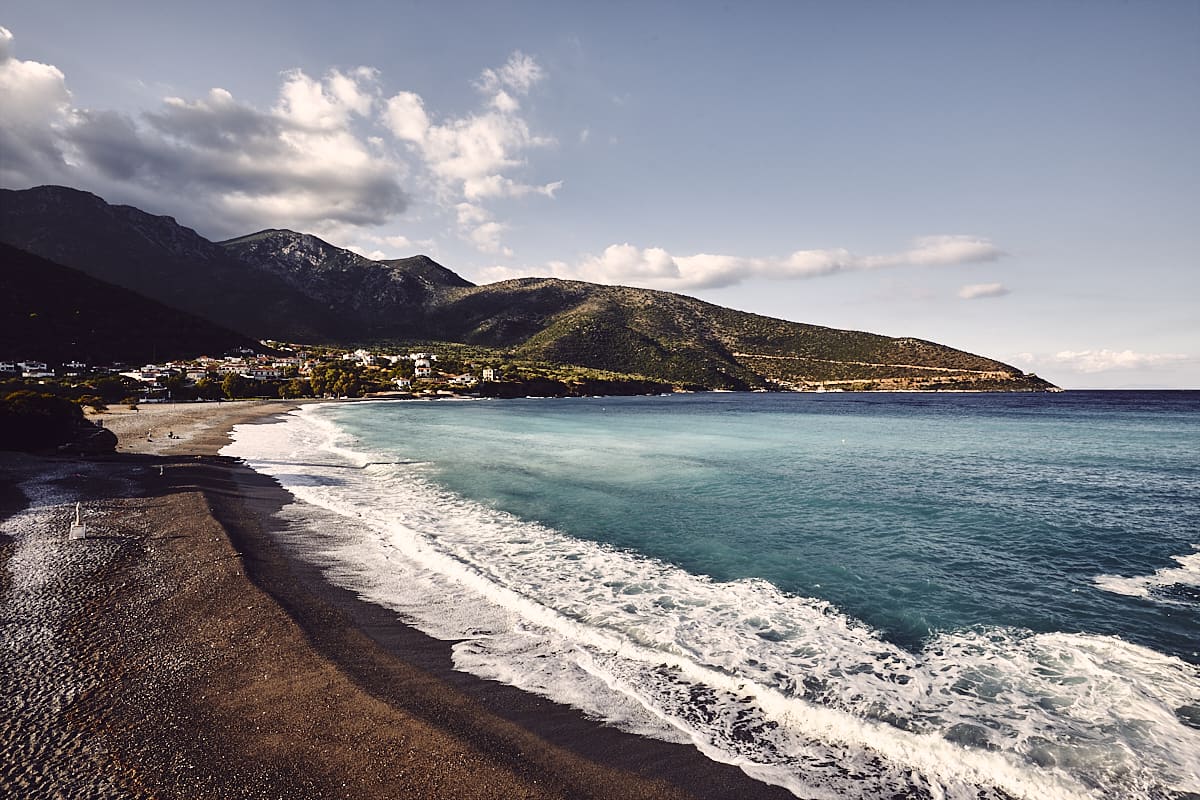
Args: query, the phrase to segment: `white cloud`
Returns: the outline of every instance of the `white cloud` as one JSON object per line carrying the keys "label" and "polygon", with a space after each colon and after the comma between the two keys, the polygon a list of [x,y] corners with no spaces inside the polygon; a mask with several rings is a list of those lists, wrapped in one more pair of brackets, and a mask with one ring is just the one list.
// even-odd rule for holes
{"label": "white cloud", "polygon": [[915,240],[912,248],[894,257],[897,263],[932,266],[955,265],[970,263],[993,262],[1006,255],[988,240],[976,237],[956,235],[923,236]]}
{"label": "white cloud", "polygon": [[[503,66],[483,71],[475,85],[487,95],[474,113],[438,117],[418,94],[407,90],[384,95],[381,74],[374,68],[332,69],[319,78],[295,68],[282,73],[276,102],[264,110],[239,101],[228,91],[218,87],[197,98],[168,97],[155,109],[136,115],[76,107],[63,73],[53,66],[12,57],[13,34],[0,27],[0,179],[4,184],[63,183],[95,191],[106,197],[201,221],[209,235],[233,235],[258,227],[289,227],[325,234],[335,230],[346,240],[364,240],[362,229],[382,225],[405,211],[409,202],[401,180],[432,188],[431,200],[449,214],[462,215],[457,206],[532,196],[553,197],[563,182],[531,183],[520,178],[530,151],[553,144],[553,138],[534,133],[520,113],[520,99],[546,76],[534,57],[515,51]],[[484,251],[496,254],[511,252],[499,239],[507,226],[486,209],[481,217],[460,225],[459,235]]]}
{"label": "white cloud", "polygon": [[504,66],[496,69],[485,69],[476,85],[482,92],[491,94],[500,92],[507,88],[519,94],[527,94],[534,84],[538,83],[545,77],[545,73],[535,59],[519,51],[514,51]]}
{"label": "white cloud", "polygon": [[512,113],[519,110],[520,106],[517,100],[505,91],[501,90],[495,94],[490,102],[490,106],[503,113]]}
{"label": "white cloud", "polygon": [[319,131],[339,130],[344,128],[351,114],[366,116],[374,104],[374,83],[377,72],[363,66],[347,75],[335,69],[330,71],[324,80],[313,79],[297,68],[285,72],[276,112],[282,117],[291,121],[299,128],[308,128]]}
{"label": "white cloud", "polygon": [[3,111],[0,121],[0,179],[7,183],[19,182],[27,173],[62,170],[66,165],[68,156],[57,132],[71,122],[71,95],[66,86],[64,74],[54,66],[32,61],[22,61],[11,56],[13,33],[0,26],[0,107]]}
{"label": "white cloud", "polygon": [[400,235],[382,237],[384,242],[390,246],[399,249],[411,249],[417,245],[406,236]]}
{"label": "white cloud", "polygon": [[465,181],[463,187],[463,196],[473,201],[491,197],[519,197],[531,194],[538,194],[553,198],[558,189],[564,184],[561,180],[538,186],[518,183],[500,175],[489,175],[479,178],[472,178]]}
{"label": "white cloud", "polygon": [[371,260],[382,260],[387,258],[387,254],[381,250],[368,250],[363,246],[356,244],[351,244],[345,248],[359,255]]}
{"label": "white cloud", "polygon": [[[460,201],[478,202],[484,200],[540,195],[552,198],[563,182],[555,181],[540,185],[527,183],[510,176],[512,172],[526,166],[526,151],[554,144],[554,139],[534,134],[521,116],[518,96],[523,96],[546,75],[534,58],[516,51],[501,68],[484,70],[475,86],[487,96],[483,109],[461,116],[452,116],[436,121],[431,119],[420,96],[411,92],[400,92],[386,101],[384,121],[396,137],[409,143],[439,187],[441,195],[457,206]],[[463,227],[460,222],[460,233],[484,253],[505,252],[509,249],[498,244],[498,232],[506,227],[498,222],[481,234],[478,224]]]}
{"label": "white cloud", "polygon": [[804,279],[844,272],[873,270],[906,266],[948,266],[996,260],[1004,253],[984,238],[962,236],[918,237],[909,249],[893,254],[862,256],[845,249],[801,250],[783,258],[750,257],[703,253],[677,257],[661,248],[640,248],[630,244],[610,245],[599,255],[586,255],[574,264],[554,261],[539,269],[494,268],[486,273],[492,279],[549,272],[551,276],[615,284],[628,284],[675,290],[716,288],[731,286],[752,278],[784,279]]}
{"label": "white cloud", "polygon": [[494,221],[490,221],[481,224],[470,230],[469,238],[481,252],[508,256],[512,256],[512,251],[503,245],[500,238],[507,226]]}
{"label": "white cloud", "polygon": [[[418,252],[431,252],[437,249],[435,241],[428,239],[413,239],[407,236],[399,234],[391,235],[365,235],[361,239],[368,244],[359,246],[355,251],[360,253],[367,250],[369,246],[373,245],[371,258],[376,260],[405,257],[411,256]],[[385,246],[387,250],[377,249]]]}
{"label": "white cloud", "polygon": [[491,215],[487,210],[480,206],[467,202],[461,202],[456,205],[457,220],[460,227],[473,227],[490,219]]}
{"label": "white cloud", "polygon": [[408,141],[418,143],[424,141],[430,125],[422,98],[415,93],[404,91],[396,94],[386,102],[385,120],[387,125],[396,137]]}
{"label": "white cloud", "polygon": [[1010,294],[1010,290],[1000,283],[987,283],[983,284],[971,284],[962,286],[958,292],[958,297],[969,300],[974,299],[989,298],[998,297]]}
{"label": "white cloud", "polygon": [[1114,371],[1148,369],[1163,367],[1189,360],[1190,355],[1175,353],[1141,353],[1130,350],[1091,349],[1078,351],[1066,350],[1047,355],[1040,355],[1027,352],[1014,356],[1014,363],[1043,368],[1058,368],[1086,374],[1091,374]]}
{"label": "white cloud", "polygon": [[166,97],[159,108],[136,117],[111,111],[73,107],[63,74],[55,68],[11,57],[12,34],[0,32],[0,105],[6,110],[0,124],[0,147],[5,153],[2,179],[9,184],[56,182],[88,188],[110,197],[129,198],[204,220],[209,234],[241,234],[255,227],[282,226],[311,230],[343,225],[377,225],[404,211],[409,201],[398,183],[406,168],[376,143],[359,135],[354,125],[372,112],[378,93],[376,72],[372,69],[332,70],[320,80],[295,69],[284,74],[276,104],[266,111],[239,102],[225,89],[215,88],[196,100]]}

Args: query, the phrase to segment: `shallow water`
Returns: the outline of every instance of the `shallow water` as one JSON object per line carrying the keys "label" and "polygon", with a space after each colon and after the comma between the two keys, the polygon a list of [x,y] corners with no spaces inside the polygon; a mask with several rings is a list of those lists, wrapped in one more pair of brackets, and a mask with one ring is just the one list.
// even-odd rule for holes
{"label": "shallow water", "polygon": [[[226,453],[242,456],[324,514],[321,561],[332,580],[392,609],[431,634],[454,640],[458,667],[552,697],[641,734],[693,743],[711,756],[806,796],[850,797],[898,792],[933,797],[1153,797],[1200,789],[1200,396],[1193,393],[1080,393],[1057,395],[699,395],[656,398],[341,404],[306,408],[282,425],[240,427]],[[301,504],[285,512],[298,523],[314,513]]]}

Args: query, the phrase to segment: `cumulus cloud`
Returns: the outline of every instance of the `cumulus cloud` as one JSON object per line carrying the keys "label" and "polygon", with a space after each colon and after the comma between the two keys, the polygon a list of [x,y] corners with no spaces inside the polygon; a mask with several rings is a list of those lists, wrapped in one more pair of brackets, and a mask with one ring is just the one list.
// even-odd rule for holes
{"label": "cumulus cloud", "polygon": [[[534,58],[517,50],[502,67],[485,69],[474,85],[485,97],[483,107],[476,112],[434,120],[430,116],[421,97],[413,92],[400,92],[387,99],[384,118],[393,135],[409,144],[438,184],[441,193],[452,201],[465,201],[474,204],[484,200],[540,195],[552,198],[563,183],[559,180],[536,186],[511,177],[510,173],[526,166],[526,151],[554,144],[554,138],[534,134],[520,112],[519,97],[525,96],[546,75]],[[460,224],[460,233],[484,253],[510,253],[498,241],[499,234],[506,226],[489,219]]]}
{"label": "cumulus cloud", "polygon": [[284,74],[275,106],[264,111],[239,102],[226,89],[214,88],[198,99],[165,98],[159,108],[136,116],[111,111],[74,107],[63,74],[55,68],[11,56],[12,34],[5,29],[0,35],[0,105],[6,110],[0,131],[5,183],[62,182],[120,196],[158,196],[161,204],[205,219],[209,230],[218,233],[244,232],[248,227],[273,225],[317,229],[340,225],[380,225],[404,211],[409,202],[398,181],[405,167],[355,130],[355,124],[371,115],[378,101],[377,72],[364,66],[347,72],[333,70],[317,79],[295,69]]}
{"label": "cumulus cloud", "polygon": [[[535,134],[520,113],[520,101],[546,74],[534,58],[517,51],[500,67],[483,70],[475,85],[485,95],[477,112],[437,118],[418,94],[404,90],[385,96],[379,71],[365,66],[313,76],[295,68],[282,73],[277,98],[269,108],[253,107],[219,87],[198,98],[167,97],[158,107],[136,115],[76,107],[63,73],[53,66],[12,56],[13,33],[0,27],[0,178],[5,184],[64,183],[202,220],[209,234],[239,234],[252,227],[282,226],[365,239],[355,228],[379,227],[403,213],[411,202],[400,181],[433,187],[433,202],[458,219],[457,205],[531,196],[553,197],[562,181],[534,184],[519,179],[529,150],[551,144],[554,139]],[[485,252],[501,255],[512,252],[498,240],[507,226],[485,210],[482,217],[459,225],[460,236]]]}
{"label": "cumulus cloud", "polygon": [[974,284],[964,285],[958,292],[958,297],[969,300],[973,299],[990,298],[998,297],[1010,294],[1010,290],[1000,283],[987,283],[983,284]]}
{"label": "cumulus cloud", "polygon": [[403,140],[419,143],[424,140],[431,124],[422,99],[417,93],[405,91],[398,93],[387,100],[386,105],[385,120],[394,135]]}
{"label": "cumulus cloud", "polygon": [[1005,253],[989,241],[978,237],[947,235],[916,238],[911,247],[897,253],[878,255],[859,255],[845,249],[798,250],[783,258],[751,257],[703,253],[691,255],[674,255],[659,247],[641,248],[628,243],[609,245],[600,255],[586,255],[574,263],[555,261],[540,269],[493,268],[485,274],[493,280],[548,271],[551,276],[613,284],[628,284],[675,290],[723,288],[754,278],[785,280],[813,278],[842,272],[876,270],[904,266],[952,266],[1000,259]]}
{"label": "cumulus cloud", "polygon": [[512,256],[512,251],[501,243],[501,234],[507,229],[505,225],[494,221],[490,221],[481,224],[470,230],[470,239],[481,252],[508,256]]}
{"label": "cumulus cloud", "polygon": [[67,88],[64,74],[54,66],[32,61],[23,61],[11,56],[13,33],[0,26],[0,107],[3,111],[0,121],[0,181],[12,182],[31,172],[60,171],[66,166],[66,153],[57,133],[71,122],[71,95]]}
{"label": "cumulus cloud", "polygon": [[1047,355],[1039,355],[1031,353],[1021,353],[1013,358],[1016,363],[1044,368],[1060,368],[1080,373],[1091,374],[1106,372],[1159,368],[1189,360],[1189,355],[1176,353],[1141,353],[1130,350],[1090,349],[1077,351],[1065,350]]}
{"label": "cumulus cloud", "polygon": [[545,77],[545,73],[533,57],[527,55],[518,50],[513,52],[504,66],[494,69],[484,69],[476,85],[484,94],[497,94],[507,89],[523,95],[528,93],[531,88]]}

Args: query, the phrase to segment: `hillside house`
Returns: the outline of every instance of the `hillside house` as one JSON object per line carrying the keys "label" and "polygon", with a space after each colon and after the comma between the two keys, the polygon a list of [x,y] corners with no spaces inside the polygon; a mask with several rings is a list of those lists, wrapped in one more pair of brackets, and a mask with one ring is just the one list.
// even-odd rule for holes
{"label": "hillside house", "polygon": [[482,369],[481,374],[482,380],[486,382],[493,382],[502,380],[502,371],[500,368],[488,366]]}
{"label": "hillside house", "polygon": [[154,384],[158,382],[160,378],[169,378],[173,371],[154,365],[146,365],[139,369],[119,373],[120,375],[134,379],[141,383]]}
{"label": "hillside house", "polygon": [[44,362],[36,361],[23,361],[16,364],[22,376],[26,378],[30,378],[53,377],[55,373],[47,367],[49,366]]}

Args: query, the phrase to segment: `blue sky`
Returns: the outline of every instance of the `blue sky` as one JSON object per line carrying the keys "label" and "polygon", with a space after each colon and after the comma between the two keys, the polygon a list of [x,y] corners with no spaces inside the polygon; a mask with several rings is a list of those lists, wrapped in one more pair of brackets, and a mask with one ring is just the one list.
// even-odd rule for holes
{"label": "blue sky", "polygon": [[62,182],[175,218],[214,239],[277,226],[306,231],[378,258],[425,252],[477,283],[518,275],[547,275],[675,290],[736,308],[793,320],[930,339],[1011,362],[1067,387],[1200,387],[1200,2],[824,3],[346,3],[98,3],[16,0],[0,12],[0,183],[11,188]]}

